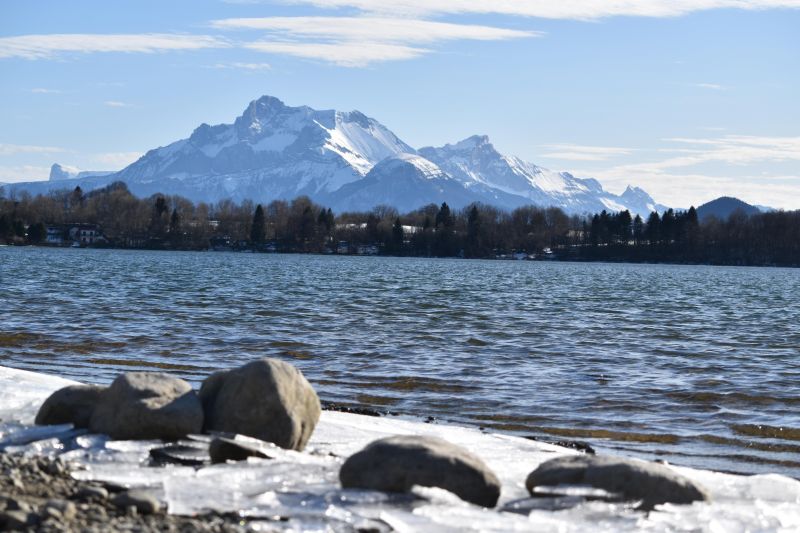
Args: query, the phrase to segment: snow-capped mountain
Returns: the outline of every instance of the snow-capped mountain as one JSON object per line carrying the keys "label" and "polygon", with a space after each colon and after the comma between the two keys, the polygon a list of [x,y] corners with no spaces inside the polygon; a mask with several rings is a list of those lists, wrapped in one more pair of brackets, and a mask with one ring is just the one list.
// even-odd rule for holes
{"label": "snow-capped mountain", "polygon": [[379,204],[392,205],[403,211],[445,201],[456,209],[477,201],[509,209],[524,205],[557,206],[572,214],[625,210],[644,215],[660,207],[643,190],[630,187],[620,196],[606,192],[597,180],[577,178],[566,172],[554,172],[498,152],[486,136],[473,136],[455,144],[415,150],[379,122],[360,113],[287,106],[275,97],[265,96],[251,102],[233,124],[201,125],[187,138],[153,150],[119,172],[74,172],[71,168],[53,165],[49,181],[8,185],[7,190],[37,193],[79,186],[86,191],[123,180],[134,194],[145,196],[157,193],[180,195],[195,201],[215,202],[227,198],[265,203],[275,199],[291,199],[304,194],[336,211],[367,210]]}
{"label": "snow-capped mountain", "polygon": [[621,197],[604,190],[599,182],[593,179],[580,179],[567,172],[554,172],[516,158],[499,153],[486,136],[473,136],[455,144],[448,144],[442,147],[427,147],[419,150],[419,154],[436,163],[445,171],[457,179],[468,189],[482,186],[526,199],[525,203],[543,206],[557,206],[569,213],[599,212],[604,210],[617,212],[628,209],[632,212],[645,214],[659,207],[648,194],[641,189],[629,187]]}

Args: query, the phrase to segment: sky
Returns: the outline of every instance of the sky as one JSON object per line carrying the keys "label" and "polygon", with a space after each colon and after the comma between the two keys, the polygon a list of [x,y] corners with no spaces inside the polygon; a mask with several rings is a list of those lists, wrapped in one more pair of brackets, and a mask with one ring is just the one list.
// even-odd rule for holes
{"label": "sky", "polygon": [[383,123],[408,144],[418,147],[456,142],[477,133],[488,135],[497,149],[547,168],[599,179],[606,188],[618,194],[629,184],[641,187],[662,203],[680,209],[726,195],[773,208],[800,209],[800,0],[173,0],[64,1],[0,0],[0,183],[47,179],[53,162],[84,170],[118,170],[151,149],[188,136],[200,123],[231,123],[254,98],[272,94],[290,105],[307,105],[319,109],[359,110]]}

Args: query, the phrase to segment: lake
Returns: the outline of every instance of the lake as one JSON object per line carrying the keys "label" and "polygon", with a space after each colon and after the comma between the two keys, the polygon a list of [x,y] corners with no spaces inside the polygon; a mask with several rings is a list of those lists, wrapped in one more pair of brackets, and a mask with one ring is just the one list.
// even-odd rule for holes
{"label": "lake", "polygon": [[800,479],[800,270],[789,269],[332,256],[132,251],[1,247],[0,260],[0,365],[56,374],[83,381],[105,383],[124,370],[164,370],[197,384],[209,373],[264,356],[279,357],[300,367],[324,400],[420,417],[553,441],[585,440],[600,452],[667,460],[676,464],[743,473],[777,472]]}

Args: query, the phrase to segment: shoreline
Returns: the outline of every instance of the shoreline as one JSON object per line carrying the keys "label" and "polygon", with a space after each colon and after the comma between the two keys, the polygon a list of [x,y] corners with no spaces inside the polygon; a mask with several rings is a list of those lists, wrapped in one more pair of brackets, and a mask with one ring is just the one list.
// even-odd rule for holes
{"label": "shoreline", "polygon": [[[59,515],[81,515],[87,530],[107,523],[91,517],[92,511],[123,528],[135,523],[143,531],[199,529],[203,531],[300,530],[319,528],[319,519],[350,531],[431,531],[540,530],[543,523],[567,532],[588,530],[631,531],[647,526],[656,531],[671,531],[680,524],[695,524],[694,529],[705,530],[712,524],[732,530],[756,527],[765,531],[779,531],[778,524],[800,526],[800,481],[778,475],[737,476],[670,465],[668,469],[708,488],[712,501],[683,505],[666,505],[644,514],[630,506],[573,499],[568,503],[537,499],[525,501],[524,474],[551,457],[583,456],[573,450],[464,427],[409,421],[397,416],[380,417],[325,410],[305,452],[282,452],[273,459],[207,466],[143,466],[140,462],[157,444],[145,442],[112,442],[57,454],[66,461],[81,465],[64,479],[46,472],[52,460],[40,458],[56,449],[46,442],[26,452],[18,448],[10,460],[0,453],[0,460],[14,471],[41,470],[59,491],[36,493],[44,485],[32,480],[29,491],[0,491],[28,502],[41,524],[60,523]],[[438,489],[417,490],[404,499],[377,497],[376,492],[343,492],[334,476],[344,459],[377,437],[394,434],[437,435],[472,451],[485,460],[501,479],[503,493],[497,509],[483,509],[467,504]],[[72,382],[58,377],[0,367],[0,420],[8,420],[9,406],[23,418],[28,417],[51,391]],[[154,512],[147,502],[140,512],[113,503],[116,496],[140,488],[146,489],[168,513]],[[105,501],[81,502],[88,492],[96,495],[98,486],[111,494]],[[92,455],[106,459],[93,462]],[[85,442],[95,441],[88,434]]]}
{"label": "shoreline", "polygon": [[16,248],[100,250],[163,252],[219,253],[271,255],[327,256],[346,257],[370,257],[391,258],[459,260],[474,261],[513,261],[543,263],[637,265],[691,266],[738,268],[753,268],[800,269],[800,264],[747,264],[675,261],[649,261],[617,260],[606,258],[596,259],[564,257],[560,258],[519,260],[512,257],[470,257],[448,256],[399,255],[391,254],[361,254],[351,253],[347,254],[291,251],[285,252],[265,252],[248,249],[244,250],[184,249],[145,248],[123,247],[109,247],[91,246],[79,247],[33,244],[2,244],[0,247]]}

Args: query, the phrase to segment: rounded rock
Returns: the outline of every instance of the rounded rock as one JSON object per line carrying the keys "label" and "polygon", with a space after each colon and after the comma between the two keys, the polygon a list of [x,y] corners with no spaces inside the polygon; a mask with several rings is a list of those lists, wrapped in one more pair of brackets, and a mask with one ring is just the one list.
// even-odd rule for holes
{"label": "rounded rock", "polygon": [[708,501],[710,497],[704,488],[664,466],[643,461],[603,456],[574,455],[555,458],[542,464],[527,476],[526,487],[533,496],[537,486],[556,487],[560,485],[588,485],[621,496],[622,499],[630,501],[641,500],[641,509],[650,510],[656,505],[665,503],[686,504],[696,501]]}
{"label": "rounded rock", "polygon": [[103,433],[114,439],[126,440],[147,439],[177,440],[191,433],[199,433],[203,425],[203,411],[199,398],[186,381],[159,373],[145,372],[133,372],[120,375],[100,396],[100,400],[91,417],[89,427],[92,432]]}
{"label": "rounded rock", "polygon": [[416,436],[394,436],[375,441],[346,460],[340,471],[339,477],[343,488],[355,488],[393,492],[408,492],[414,485],[442,488],[455,494],[465,501],[490,508],[496,505],[500,495],[500,483],[497,477],[482,460],[465,449],[439,438]]}
{"label": "rounded rock", "polygon": [[53,425],[71,423],[77,428],[87,428],[89,424],[94,409],[98,402],[104,387],[92,385],[71,385],[58,390],[51,394],[40,407],[35,419],[36,425]]}
{"label": "rounded rock", "polygon": [[315,391],[300,371],[288,363],[275,359],[265,358],[247,364],[239,368],[213,374],[204,381],[199,393],[205,413],[205,430],[245,435],[273,443],[285,449],[302,450],[312,434],[321,413],[320,402]]}

